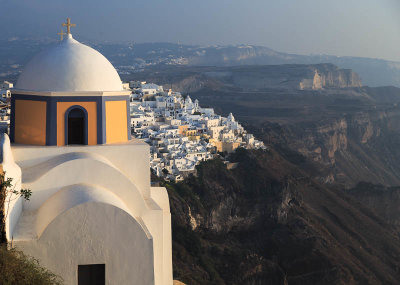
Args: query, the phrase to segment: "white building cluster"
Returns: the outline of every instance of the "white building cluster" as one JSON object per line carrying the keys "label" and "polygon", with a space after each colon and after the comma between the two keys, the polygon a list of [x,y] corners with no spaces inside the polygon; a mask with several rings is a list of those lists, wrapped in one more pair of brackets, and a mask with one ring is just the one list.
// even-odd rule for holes
{"label": "white building cluster", "polygon": [[13,83],[7,82],[9,81],[3,81],[5,82],[0,83],[0,133],[7,132],[10,124],[10,110],[11,90],[14,88]]}
{"label": "white building cluster", "polygon": [[11,98],[11,90],[13,87],[13,83],[7,82],[9,81],[4,81],[4,82],[0,84],[0,98],[2,101],[6,101],[7,99]]}
{"label": "white building cluster", "polygon": [[256,140],[252,134],[248,134],[245,130],[235,119],[231,112],[228,117],[223,117],[214,113],[214,108],[201,108],[198,100],[192,101],[191,96],[183,97],[180,93],[170,90],[164,90],[162,86],[135,81],[131,81],[130,86],[134,91],[130,104],[132,132],[136,137],[145,141],[151,146],[150,163],[152,169],[156,175],[177,181],[183,179],[186,175],[195,171],[195,167],[200,161],[212,159],[217,152],[233,152],[237,147],[252,148],[266,148],[261,141]]}

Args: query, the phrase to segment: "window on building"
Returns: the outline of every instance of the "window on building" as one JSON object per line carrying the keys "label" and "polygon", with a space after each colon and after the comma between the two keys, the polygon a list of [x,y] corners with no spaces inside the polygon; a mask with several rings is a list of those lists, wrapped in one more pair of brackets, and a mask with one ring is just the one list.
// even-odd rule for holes
{"label": "window on building", "polygon": [[88,265],[78,265],[78,285],[105,285],[105,264],[90,264]]}

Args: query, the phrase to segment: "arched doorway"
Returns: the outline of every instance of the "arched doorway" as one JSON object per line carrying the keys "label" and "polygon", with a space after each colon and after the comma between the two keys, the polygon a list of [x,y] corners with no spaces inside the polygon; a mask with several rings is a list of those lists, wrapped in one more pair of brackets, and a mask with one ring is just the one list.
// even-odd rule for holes
{"label": "arched doorway", "polygon": [[87,144],[87,116],[83,108],[76,106],[67,111],[67,120],[66,124],[67,138],[66,142],[68,145],[75,144]]}

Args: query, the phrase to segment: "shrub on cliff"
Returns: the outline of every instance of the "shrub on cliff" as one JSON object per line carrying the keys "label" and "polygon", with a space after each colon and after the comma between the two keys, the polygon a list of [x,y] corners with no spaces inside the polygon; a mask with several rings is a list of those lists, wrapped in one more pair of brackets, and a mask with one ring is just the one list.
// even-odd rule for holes
{"label": "shrub on cliff", "polygon": [[26,256],[22,252],[14,250],[7,250],[7,242],[5,234],[5,223],[7,216],[7,211],[4,211],[5,205],[9,203],[14,199],[21,197],[26,200],[29,200],[32,192],[28,189],[15,190],[12,183],[13,178],[5,178],[5,172],[0,173],[0,285],[23,285],[27,284],[32,285],[55,285],[62,284],[62,279],[39,265],[38,261],[31,257]]}
{"label": "shrub on cliff", "polygon": [[7,250],[4,245],[0,247],[0,284],[5,285],[20,285],[24,284],[37,285],[57,285],[62,284],[62,280],[57,276],[46,269],[40,266],[36,260],[23,254],[24,253],[14,250]]}

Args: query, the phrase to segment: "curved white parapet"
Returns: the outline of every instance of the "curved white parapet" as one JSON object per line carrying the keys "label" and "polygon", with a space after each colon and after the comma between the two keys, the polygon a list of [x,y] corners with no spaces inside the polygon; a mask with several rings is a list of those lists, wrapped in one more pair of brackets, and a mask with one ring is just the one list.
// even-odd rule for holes
{"label": "curved white parapet", "polygon": [[95,153],[75,152],[71,152],[69,153],[65,153],[51,158],[43,162],[37,164],[30,167],[24,168],[24,171],[22,175],[23,183],[31,183],[37,180],[49,171],[57,166],[69,161],[80,159],[93,159],[108,165],[111,167],[116,168],[110,161],[106,159],[102,156]]}
{"label": "curved white parapet", "polygon": [[[135,219],[127,207],[125,203],[114,194],[106,189],[86,184],[76,184],[65,187],[56,193],[43,204],[38,211],[35,223],[35,228],[38,239],[50,223],[60,215],[73,207],[83,204],[93,202],[102,203],[112,205],[126,212]],[[144,224],[137,221],[142,227],[149,239],[151,236]]]}
{"label": "curved white parapet", "polygon": [[6,133],[2,133],[0,139],[0,144],[2,152],[1,153],[1,163],[4,165],[14,165],[15,163],[13,155],[11,149],[10,141],[9,137]]}
{"label": "curved white parapet", "polygon": [[[135,184],[140,191],[144,199],[150,198],[150,172],[149,170],[150,166],[148,157],[149,145],[133,140],[126,143],[114,145],[76,146],[70,146],[56,147],[48,146],[12,145],[12,150],[17,164],[21,167],[23,175],[23,181],[29,181],[28,185],[38,179],[49,170],[50,167],[61,164],[66,161],[84,158],[96,160],[115,168]],[[64,185],[75,184],[70,182]],[[69,174],[65,172],[64,176]]]}
{"label": "curved white parapet", "polygon": [[[108,190],[118,196],[126,205],[130,213],[134,216],[141,216],[148,208],[144,199],[137,187],[121,172],[105,159],[99,159],[91,154],[79,155],[75,153],[71,156],[63,156],[64,160],[52,160],[50,164],[48,161],[42,163],[53,165],[44,173],[39,169],[40,174],[30,175],[31,178],[36,176],[36,180],[30,183],[23,182],[24,187],[32,189],[33,193],[30,201],[23,204],[25,209],[29,211],[37,210],[41,205],[55,193],[65,187],[71,185],[71,181],[75,184],[85,184],[89,183]],[[76,159],[65,159],[74,156]],[[38,166],[33,166],[32,169],[34,169]]]}
{"label": "curved white parapet", "polygon": [[143,217],[143,220],[151,233],[156,237],[162,237],[162,239],[154,238],[154,246],[155,266],[160,272],[164,272],[162,276],[156,274],[156,283],[161,282],[158,284],[172,284],[172,250],[171,246],[172,242],[171,229],[171,218],[167,188],[161,187],[151,187],[150,191],[151,193],[151,201],[153,204],[152,209],[155,210],[147,212]]}
{"label": "curved white parapet", "polygon": [[157,204],[162,210],[169,213],[170,212],[170,208],[169,201],[168,193],[165,187],[151,187],[151,197]]}

